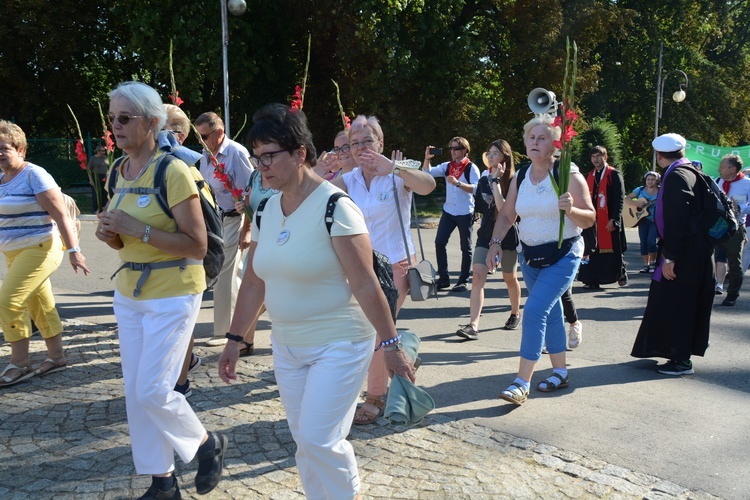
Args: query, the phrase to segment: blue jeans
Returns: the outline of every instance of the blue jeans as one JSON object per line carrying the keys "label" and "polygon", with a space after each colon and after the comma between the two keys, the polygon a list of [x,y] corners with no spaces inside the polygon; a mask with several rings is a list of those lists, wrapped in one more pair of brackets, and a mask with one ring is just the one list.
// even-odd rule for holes
{"label": "blue jeans", "polygon": [[638,226],[638,230],[640,241],[640,255],[656,254],[658,249],[657,246],[657,233],[656,224],[652,221],[648,219],[643,219]]}
{"label": "blue jeans", "polygon": [[567,342],[563,317],[563,307],[560,299],[564,292],[569,289],[572,284],[581,259],[572,250],[553,265],[543,269],[534,268],[526,264],[525,260],[521,259],[521,267],[525,283],[529,293],[522,318],[522,336],[520,354],[522,358],[533,361],[538,361],[541,357],[542,348],[546,344],[547,350],[552,354],[566,352]]}
{"label": "blue jeans", "polygon": [[459,278],[459,282],[468,282],[470,276],[473,248],[472,248],[473,214],[455,216],[443,211],[439,224],[435,240],[436,255],[437,261],[437,272],[439,281],[445,282],[449,281],[447,257],[447,252],[446,248],[451,235],[454,230],[458,227],[462,254],[461,270]]}

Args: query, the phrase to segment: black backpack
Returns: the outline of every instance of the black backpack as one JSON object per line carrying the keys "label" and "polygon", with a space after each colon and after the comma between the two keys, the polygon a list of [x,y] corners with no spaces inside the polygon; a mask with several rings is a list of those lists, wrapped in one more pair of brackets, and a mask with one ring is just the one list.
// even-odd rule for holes
{"label": "black backpack", "polygon": [[682,165],[676,168],[687,168],[695,174],[698,181],[695,187],[703,193],[703,204],[697,218],[697,227],[700,232],[707,235],[712,242],[719,242],[728,240],[738,231],[739,224],[731,203],[725,193],[711,177],[689,165]]}
{"label": "black backpack", "polygon": [[[203,217],[206,225],[207,235],[207,252],[202,262],[208,280],[216,279],[221,271],[225,259],[224,250],[222,218],[211,187],[203,178],[196,180]],[[165,178],[167,167],[176,157],[170,154],[165,154],[157,164],[154,176],[154,188],[115,188],[119,171],[119,167],[126,157],[121,157],[115,162],[108,180],[107,187],[111,199],[115,192],[127,192],[133,194],[153,194],[160,207],[170,218],[174,218],[173,214],[168,205]],[[194,165],[190,167],[191,169],[195,169]]]}
{"label": "black backpack", "polygon": [[[373,250],[373,268],[378,279],[381,288],[388,303],[394,324],[396,320],[396,308],[399,294],[394,282],[391,263],[385,255]],[[345,192],[336,192],[330,196],[326,205],[326,211],[324,217],[327,231],[330,236],[331,228],[334,220],[333,215],[338,199],[342,197],[350,198]],[[260,203],[256,211],[255,218],[256,224],[260,230],[262,213],[269,198],[265,198]]]}

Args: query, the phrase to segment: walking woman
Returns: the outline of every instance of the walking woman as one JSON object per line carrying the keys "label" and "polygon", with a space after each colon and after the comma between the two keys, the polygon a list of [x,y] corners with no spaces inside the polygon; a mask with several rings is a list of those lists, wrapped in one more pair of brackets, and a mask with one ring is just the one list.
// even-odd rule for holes
{"label": "walking woman", "polygon": [[[436,182],[432,176],[417,169],[394,169],[393,160],[383,155],[384,139],[382,129],[376,117],[360,115],[355,118],[349,131],[351,154],[359,166],[351,172],[333,180],[333,184],[348,193],[359,209],[363,212],[373,248],[387,257],[392,264],[393,278],[399,294],[396,310],[397,316],[409,292],[408,268],[416,262],[415,251],[410,228],[410,211],[413,193],[426,196],[436,188]],[[354,424],[360,425],[374,423],[383,412],[385,404],[383,398],[387,392],[389,378],[382,351],[378,351],[373,356],[368,373],[366,399],[355,415]],[[394,198],[394,182],[399,202],[399,211]],[[393,151],[392,156],[400,159],[400,152]],[[408,245],[408,256],[404,245]]]}
{"label": "walking woman", "polygon": [[[552,127],[553,116],[543,115],[531,119],[524,127],[524,139],[527,155],[531,160],[531,165],[516,175],[522,182],[513,182],[496,222],[487,259],[489,268],[501,254],[501,240],[519,215],[519,237],[523,245],[522,271],[529,294],[524,309],[519,371],[514,381],[499,394],[500,398],[519,405],[525,402],[529,392],[532,376],[546,342],[553,368],[553,374],[539,383],[536,388],[543,392],[550,392],[570,385],[565,357],[567,342],[560,297],[571,286],[583,253],[583,242],[580,236],[582,227],[589,227],[594,223],[595,213],[585,180],[576,167],[571,166],[569,191],[557,197],[549,175],[553,175],[555,142],[561,135],[560,127]],[[564,242],[561,251],[558,246],[560,210],[565,212]],[[531,267],[530,262],[537,266],[542,264],[546,267]]]}
{"label": "walking woman", "polygon": [[219,361],[219,376],[227,383],[237,379],[236,368],[244,333],[256,317],[264,301],[271,319],[274,372],[292,436],[297,446],[296,460],[305,494],[310,499],[352,499],[359,495],[360,482],[353,447],[346,441],[355,411],[355,404],[375,348],[385,350],[385,363],[390,371],[414,381],[414,366],[402,349],[386,300],[373,269],[371,245],[362,213],[350,199],[342,196],[336,204],[329,231],[326,226],[325,214],[330,195],[341,191],[315,173],[316,153],[304,113],[280,104],[271,104],[256,112],[247,142],[252,145],[255,163],[269,186],[282,192],[270,197],[252,230],[252,241],[248,250],[252,266],[246,270],[226,345]]}
{"label": "walking woman", "polygon": [[[484,289],[488,274],[494,272],[498,263],[488,268],[486,262],[489,244],[495,224],[497,214],[503,204],[515,172],[513,154],[509,143],[501,138],[492,143],[484,155],[488,169],[478,182],[476,201],[476,211],[482,214],[482,221],[477,233],[477,241],[473,256],[473,272],[470,302],[470,324],[461,325],[456,334],[461,337],[470,340],[478,340],[479,322],[484,300]],[[520,325],[520,312],[521,290],[517,275],[518,253],[516,249],[518,245],[518,236],[517,227],[514,223],[505,237],[502,246],[502,256],[499,262],[508,291],[511,305],[511,314],[503,327],[507,330],[514,330]]]}
{"label": "walking woman", "polygon": [[[40,167],[25,160],[27,145],[26,136],[19,126],[0,119],[0,245],[9,271],[0,286],[0,325],[6,340],[11,345],[11,360],[0,375],[0,387],[10,386],[36,375],[44,375],[63,370],[68,365],[63,350],[62,334],[63,328],[56,308],[49,277],[59,266],[66,253],[75,272],[81,269],[86,276],[89,272],[74,229],[74,224],[67,214],[66,204],[61,191],[50,174]],[[47,357],[36,370],[32,367],[29,355],[32,319],[39,329],[47,347]],[[63,251],[63,242],[68,249]]]}
{"label": "walking woman", "polygon": [[123,264],[118,271],[113,305],[118,327],[126,406],[134,461],[137,473],[152,475],[152,485],[141,498],[181,499],[180,489],[173,474],[175,450],[186,464],[197,455],[199,461],[195,484],[199,495],[214,490],[221,477],[228,438],[215,432],[207,432],[182,394],[174,390],[199,312],[202,293],[206,286],[201,260],[207,252],[207,235],[194,179],[184,161],[173,159],[166,167],[165,179],[168,204],[173,215],[172,219],[161,209],[153,194],[142,194],[154,185],[154,174],[165,153],[157,148],[156,135],[164,126],[167,116],[158,93],[146,84],[126,81],[110,93],[109,117],[117,145],[127,155],[113,167],[119,169],[115,191],[105,211],[100,214],[96,237],[118,251]]}

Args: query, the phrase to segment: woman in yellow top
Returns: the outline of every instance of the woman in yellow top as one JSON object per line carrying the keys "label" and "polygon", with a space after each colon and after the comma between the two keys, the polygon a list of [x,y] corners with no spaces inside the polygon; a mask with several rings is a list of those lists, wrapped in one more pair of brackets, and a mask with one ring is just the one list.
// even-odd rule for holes
{"label": "woman in yellow top", "polygon": [[198,494],[206,494],[217,485],[221,476],[227,440],[225,436],[214,432],[207,433],[183,395],[173,390],[179,374],[199,311],[202,293],[206,286],[204,270],[200,262],[207,250],[207,235],[194,179],[185,163],[174,158],[166,167],[167,201],[174,218],[170,218],[160,207],[154,194],[146,191],[154,186],[154,172],[165,154],[157,148],[156,135],[166,122],[166,113],[157,92],[143,83],[125,82],[110,93],[109,116],[117,145],[127,156],[112,168],[119,168],[115,193],[105,209],[99,216],[98,238],[116,250],[124,263],[117,275],[114,305],[118,328],[128,421],[136,472],[153,476],[152,485],[142,498],[180,498],[180,491],[173,474],[175,450],[186,463],[197,455],[200,463],[195,481]]}

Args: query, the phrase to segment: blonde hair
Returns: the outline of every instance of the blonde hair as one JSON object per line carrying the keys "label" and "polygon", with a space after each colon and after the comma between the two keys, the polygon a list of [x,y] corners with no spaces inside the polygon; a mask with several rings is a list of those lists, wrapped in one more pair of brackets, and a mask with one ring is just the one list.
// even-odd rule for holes
{"label": "blonde hair", "polygon": [[174,131],[182,133],[187,137],[190,131],[190,122],[187,116],[183,110],[177,106],[172,104],[164,104],[164,107],[167,113],[167,120],[165,126]]}
{"label": "blonde hair", "polygon": [[552,127],[555,118],[548,114],[544,114],[539,116],[536,116],[530,120],[524,125],[523,132],[523,139],[525,142],[531,129],[537,125],[546,125],[550,133],[550,135],[553,141],[561,140],[560,139],[562,132],[559,126]]}
{"label": "blonde hair", "polygon": [[10,143],[15,149],[20,151],[22,150],[25,152],[27,148],[27,142],[25,134],[19,126],[6,120],[0,120],[0,140]]}
{"label": "blonde hair", "polygon": [[348,134],[350,139],[354,133],[369,129],[382,144],[384,139],[382,129],[377,118],[373,116],[358,115],[351,124]]}

